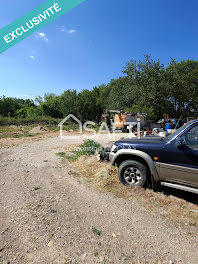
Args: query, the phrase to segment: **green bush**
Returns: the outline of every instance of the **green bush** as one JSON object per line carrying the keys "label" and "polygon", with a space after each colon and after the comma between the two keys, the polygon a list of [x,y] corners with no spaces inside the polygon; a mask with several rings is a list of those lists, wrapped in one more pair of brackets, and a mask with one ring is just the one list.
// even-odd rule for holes
{"label": "green bush", "polygon": [[78,149],[72,152],[72,155],[66,157],[70,160],[73,161],[74,161],[78,159],[79,157],[84,156],[88,156],[95,155],[97,151],[101,148],[101,145],[93,140],[85,140],[78,148]]}
{"label": "green bush", "polygon": [[61,121],[61,119],[58,119],[50,117],[38,116],[39,117],[29,118],[20,118],[4,117],[0,117],[0,126],[4,126],[15,125],[17,126],[22,125],[26,126],[31,125],[53,125],[58,126],[58,125]]}
{"label": "green bush", "polygon": [[83,144],[80,145],[80,150],[83,154],[84,155],[94,155],[96,152],[101,146],[101,145],[93,140],[85,140]]}

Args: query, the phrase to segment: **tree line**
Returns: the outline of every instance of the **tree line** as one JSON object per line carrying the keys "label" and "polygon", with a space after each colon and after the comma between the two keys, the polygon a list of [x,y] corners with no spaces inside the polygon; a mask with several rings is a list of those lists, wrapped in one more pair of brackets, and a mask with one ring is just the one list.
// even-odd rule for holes
{"label": "tree line", "polygon": [[149,55],[145,55],[143,60],[138,61],[132,60],[123,68],[123,76],[112,80],[107,84],[103,84],[99,86],[95,87],[91,90],[86,89],[79,92],[75,90],[66,90],[61,95],[47,94],[43,97],[38,96],[34,100],[13,98],[2,96],[0,98],[0,115],[4,117],[27,118],[32,118],[40,116],[46,116],[56,118],[63,118],[72,113],[82,121],[90,120],[100,122],[102,113],[107,110],[123,110],[133,112],[143,112],[148,114],[148,118],[156,120],[162,118],[164,114],[170,114],[171,117],[177,117],[198,116],[198,61],[192,60],[183,60],[179,62],[171,58],[169,65],[166,68],[159,60],[155,60]]}

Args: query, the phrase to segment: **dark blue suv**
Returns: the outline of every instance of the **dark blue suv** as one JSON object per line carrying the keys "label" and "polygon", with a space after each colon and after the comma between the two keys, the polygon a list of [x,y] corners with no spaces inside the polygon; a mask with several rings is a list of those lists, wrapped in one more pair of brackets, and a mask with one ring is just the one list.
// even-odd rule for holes
{"label": "dark blue suv", "polygon": [[100,155],[102,160],[105,156],[114,166],[119,166],[119,178],[122,183],[126,185],[134,185],[143,187],[147,187],[149,183],[154,188],[161,184],[162,185],[171,187],[191,192],[198,193],[198,120],[194,120],[186,124],[180,128],[173,134],[165,138],[155,137],[143,137],[139,139],[123,139],[114,143],[110,150],[105,151]]}

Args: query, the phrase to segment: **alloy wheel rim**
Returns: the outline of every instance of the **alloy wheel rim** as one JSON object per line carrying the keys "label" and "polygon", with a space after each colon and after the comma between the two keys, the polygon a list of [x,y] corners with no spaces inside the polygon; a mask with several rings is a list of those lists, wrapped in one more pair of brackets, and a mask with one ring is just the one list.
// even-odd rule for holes
{"label": "alloy wheel rim", "polygon": [[130,185],[138,185],[142,178],[142,176],[140,170],[134,167],[130,167],[126,169],[124,173],[124,178],[126,182]]}

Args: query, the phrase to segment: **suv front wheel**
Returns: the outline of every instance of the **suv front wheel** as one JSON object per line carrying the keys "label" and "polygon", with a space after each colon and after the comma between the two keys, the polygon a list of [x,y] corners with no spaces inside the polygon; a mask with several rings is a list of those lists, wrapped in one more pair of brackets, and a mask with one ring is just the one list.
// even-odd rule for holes
{"label": "suv front wheel", "polygon": [[146,187],[148,185],[149,177],[149,172],[145,165],[137,161],[133,160],[126,160],[120,164],[118,173],[120,181],[125,185],[134,186]]}

